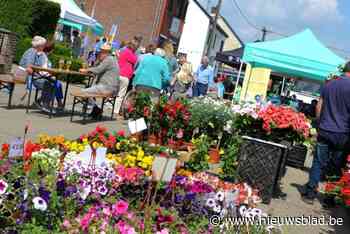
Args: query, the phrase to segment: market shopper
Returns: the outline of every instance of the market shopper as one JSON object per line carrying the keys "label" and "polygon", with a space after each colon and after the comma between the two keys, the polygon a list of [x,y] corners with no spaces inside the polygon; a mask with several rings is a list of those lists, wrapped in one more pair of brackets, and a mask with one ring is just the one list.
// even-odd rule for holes
{"label": "market shopper", "polygon": [[115,113],[119,113],[121,105],[125,96],[127,92],[128,86],[132,78],[134,73],[134,69],[138,60],[138,58],[136,54],[135,53],[137,46],[137,44],[133,41],[128,43],[125,49],[119,53],[118,62],[120,70],[120,78],[119,76],[120,81],[119,90],[117,96],[116,104]]}
{"label": "market shopper", "polygon": [[213,86],[214,80],[214,72],[213,68],[209,65],[209,58],[205,56],[205,57],[202,58],[201,64],[197,70],[194,75],[193,96],[194,97],[203,96],[207,95],[208,89],[209,87]]}
{"label": "market shopper", "polygon": [[[98,57],[99,63],[96,67],[92,67],[87,69],[80,69],[80,72],[85,73],[91,72],[96,75],[96,82],[91,88],[82,89],[83,92],[94,94],[110,94],[117,93],[118,89],[119,81],[119,67],[117,62],[115,58],[111,54],[111,46],[107,43],[100,47],[100,52]],[[102,114],[102,110],[95,104],[91,113],[91,117],[97,118]]]}
{"label": "market shopper", "polygon": [[183,54],[179,56],[179,69],[178,71],[172,79],[171,82],[172,89],[173,93],[173,97],[176,99],[179,98],[183,98],[187,96],[189,88],[191,88],[191,85],[193,81],[193,73],[192,64],[187,61],[187,55]]}
{"label": "market shopper", "polygon": [[160,92],[162,88],[162,83],[169,82],[170,78],[169,68],[167,62],[164,57],[165,57],[165,51],[158,47],[155,51],[154,55],[150,55],[145,57],[140,63],[138,67],[135,72],[135,76],[133,81],[133,85],[138,92],[147,92],[151,94],[154,99],[160,97]]}
{"label": "market shopper", "polygon": [[348,62],[344,69],[344,74],[326,83],[321,92],[321,96],[316,109],[316,115],[319,119],[319,129],[315,153],[311,170],[309,176],[309,180],[305,187],[305,191],[302,192],[303,200],[308,203],[312,203],[317,194],[317,188],[322,175],[328,170],[333,167],[340,172],[346,155],[350,148],[349,142],[350,140],[350,62]]}
{"label": "market shopper", "polygon": [[74,32],[73,30],[73,35],[72,48],[72,52],[73,58],[77,58],[80,57],[81,52],[81,48],[82,42],[81,38],[79,34],[79,31],[75,30]]}

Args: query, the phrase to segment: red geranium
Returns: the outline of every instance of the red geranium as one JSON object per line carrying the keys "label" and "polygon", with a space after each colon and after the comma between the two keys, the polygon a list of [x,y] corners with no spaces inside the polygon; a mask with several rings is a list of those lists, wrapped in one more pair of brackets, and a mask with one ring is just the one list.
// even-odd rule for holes
{"label": "red geranium", "polygon": [[143,110],[144,114],[143,112],[144,116],[145,117],[149,117],[151,112],[150,113],[150,108],[146,106],[145,108],[144,106],[144,112]]}
{"label": "red geranium", "polygon": [[342,187],[341,193],[343,196],[350,197],[350,187],[344,187],[343,189]]}
{"label": "red geranium", "polygon": [[326,184],[325,187],[325,192],[329,192],[327,193],[332,192],[336,189],[337,186],[333,183],[330,182]]}
{"label": "red geranium", "polygon": [[125,131],[123,130],[119,130],[117,133],[117,135],[121,137],[125,137]]}
{"label": "red geranium", "polygon": [[35,152],[40,151],[42,147],[38,144],[32,143],[29,139],[25,145],[24,150],[24,160],[26,161],[30,160],[33,152]]}

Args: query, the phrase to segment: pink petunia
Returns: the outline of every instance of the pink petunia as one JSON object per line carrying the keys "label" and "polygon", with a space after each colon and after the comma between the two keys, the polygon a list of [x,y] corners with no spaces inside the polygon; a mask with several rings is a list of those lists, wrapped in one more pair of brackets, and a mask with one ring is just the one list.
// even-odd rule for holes
{"label": "pink petunia", "polygon": [[113,204],[113,213],[117,215],[122,215],[126,213],[128,209],[128,203],[122,200],[118,201],[114,206]]}

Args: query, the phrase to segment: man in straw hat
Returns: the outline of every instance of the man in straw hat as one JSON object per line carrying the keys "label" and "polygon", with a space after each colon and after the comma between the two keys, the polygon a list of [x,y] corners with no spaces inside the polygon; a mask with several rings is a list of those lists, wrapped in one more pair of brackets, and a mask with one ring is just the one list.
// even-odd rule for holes
{"label": "man in straw hat", "polygon": [[[99,54],[99,62],[97,66],[86,69],[80,69],[80,72],[85,73],[91,72],[96,75],[96,83],[92,87],[82,90],[83,92],[95,94],[104,94],[115,93],[118,91],[119,79],[119,67],[117,62],[115,58],[111,54],[111,45],[107,43],[101,46],[101,50]],[[92,117],[99,117],[102,113],[102,111],[95,103],[92,113],[91,112]]]}

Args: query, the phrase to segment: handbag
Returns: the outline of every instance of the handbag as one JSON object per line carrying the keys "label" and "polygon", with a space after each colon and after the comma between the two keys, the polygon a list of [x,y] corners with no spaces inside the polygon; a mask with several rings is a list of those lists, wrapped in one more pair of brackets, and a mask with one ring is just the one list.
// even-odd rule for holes
{"label": "handbag", "polygon": [[14,74],[14,81],[25,82],[26,82],[27,76],[28,78],[28,73],[25,68],[24,68],[20,66],[18,66],[15,71]]}

